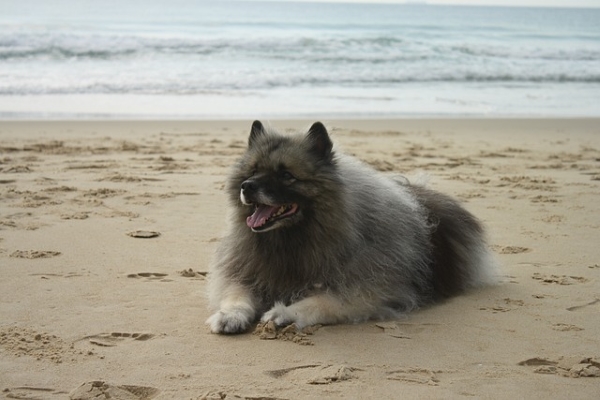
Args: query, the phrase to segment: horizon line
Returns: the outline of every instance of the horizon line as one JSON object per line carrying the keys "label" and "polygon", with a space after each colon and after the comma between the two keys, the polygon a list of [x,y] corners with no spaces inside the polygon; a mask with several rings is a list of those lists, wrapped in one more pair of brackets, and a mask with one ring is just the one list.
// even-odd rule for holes
{"label": "horizon line", "polygon": [[537,4],[524,4],[521,1],[509,4],[505,2],[500,2],[497,4],[472,4],[465,2],[458,1],[454,2],[448,2],[421,0],[240,0],[242,1],[275,2],[317,3],[356,4],[379,4],[417,6],[431,6],[484,7],[513,8],[542,8],[575,9],[600,9],[600,4],[549,4],[545,5]]}

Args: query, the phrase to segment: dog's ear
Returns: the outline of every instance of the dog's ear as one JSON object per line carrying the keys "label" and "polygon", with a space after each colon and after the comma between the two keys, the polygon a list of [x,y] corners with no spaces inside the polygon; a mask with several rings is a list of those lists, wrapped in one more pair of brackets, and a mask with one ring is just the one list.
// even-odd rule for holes
{"label": "dog's ear", "polygon": [[320,122],[315,122],[308,131],[307,138],[310,142],[312,152],[322,159],[330,159],[332,154],[332,150],[333,144],[324,125]]}
{"label": "dog's ear", "polygon": [[252,125],[248,142],[249,147],[252,147],[256,140],[261,136],[265,134],[265,130],[263,125],[260,121],[256,120],[255,120]]}

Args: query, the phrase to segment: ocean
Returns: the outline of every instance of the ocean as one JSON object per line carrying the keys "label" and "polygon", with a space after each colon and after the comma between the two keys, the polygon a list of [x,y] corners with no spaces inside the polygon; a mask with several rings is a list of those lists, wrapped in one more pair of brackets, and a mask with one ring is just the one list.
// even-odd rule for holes
{"label": "ocean", "polygon": [[1,0],[0,5],[0,119],[110,118],[114,119],[333,118],[452,116],[600,116],[600,9],[442,6],[419,4],[387,4],[166,0]]}

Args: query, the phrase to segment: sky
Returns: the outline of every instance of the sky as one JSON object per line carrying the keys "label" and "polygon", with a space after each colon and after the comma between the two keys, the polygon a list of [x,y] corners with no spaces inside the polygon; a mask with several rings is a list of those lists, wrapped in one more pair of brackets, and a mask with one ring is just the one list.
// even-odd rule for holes
{"label": "sky", "polygon": [[554,7],[591,7],[596,8],[600,7],[600,0],[425,0],[427,1],[421,0],[304,0],[308,1],[345,2],[376,3],[408,3],[413,2],[433,4],[458,5],[496,6],[521,6]]}
{"label": "sky", "polygon": [[452,4],[475,5],[494,5],[517,6],[532,6],[555,7],[600,7],[600,0],[430,0],[426,3],[435,4]]}

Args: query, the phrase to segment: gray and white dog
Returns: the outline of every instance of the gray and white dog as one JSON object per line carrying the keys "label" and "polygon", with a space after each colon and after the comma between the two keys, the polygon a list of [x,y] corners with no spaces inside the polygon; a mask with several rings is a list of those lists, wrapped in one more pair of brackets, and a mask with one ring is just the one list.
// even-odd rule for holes
{"label": "gray and white dog", "polygon": [[259,319],[281,325],[294,323],[300,328],[308,325],[356,322],[372,319],[394,318],[418,307],[461,293],[470,288],[493,283],[495,264],[485,242],[484,231],[479,221],[452,198],[424,187],[385,176],[351,157],[336,153],[324,124],[315,122],[306,134],[283,135],[256,120],[252,125],[247,151],[234,167],[226,187],[231,211],[227,232],[219,246],[210,271],[209,292],[210,309],[215,313],[206,321],[213,333],[237,333],[246,331]]}

